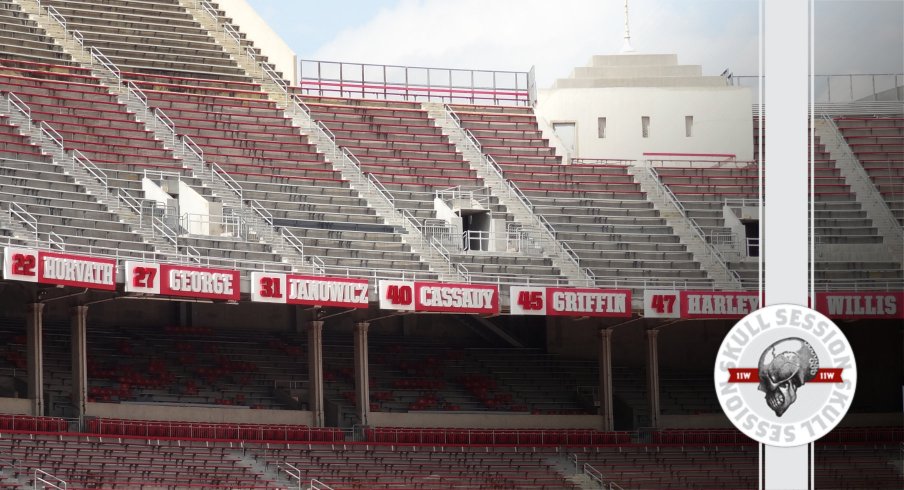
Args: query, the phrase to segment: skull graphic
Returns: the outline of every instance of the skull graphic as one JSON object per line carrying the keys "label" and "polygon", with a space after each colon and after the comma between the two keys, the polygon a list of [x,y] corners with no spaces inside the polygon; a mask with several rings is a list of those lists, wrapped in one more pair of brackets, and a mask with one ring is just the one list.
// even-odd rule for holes
{"label": "skull graphic", "polygon": [[799,338],[793,337],[778,341],[770,345],[762,354],[759,361],[759,373],[760,383],[758,389],[764,392],[767,404],[775,413],[780,418],[790,406],[796,401],[798,389],[815,376],[819,368],[819,361],[815,351],[809,343]]}

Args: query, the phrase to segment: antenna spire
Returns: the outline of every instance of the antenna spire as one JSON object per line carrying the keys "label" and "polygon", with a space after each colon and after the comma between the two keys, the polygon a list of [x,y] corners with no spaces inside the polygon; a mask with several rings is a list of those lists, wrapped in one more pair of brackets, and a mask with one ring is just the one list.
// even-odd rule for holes
{"label": "antenna spire", "polygon": [[634,52],[633,48],[630,41],[629,16],[628,4],[628,0],[624,0],[624,18],[625,22],[624,27],[624,41],[623,46],[621,50],[622,53],[627,53]]}

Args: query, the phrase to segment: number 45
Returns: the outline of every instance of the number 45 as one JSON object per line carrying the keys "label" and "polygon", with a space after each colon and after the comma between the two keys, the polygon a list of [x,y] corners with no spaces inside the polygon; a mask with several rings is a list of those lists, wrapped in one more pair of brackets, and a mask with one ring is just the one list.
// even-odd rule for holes
{"label": "number 45", "polygon": [[542,291],[521,291],[518,295],[517,304],[527,311],[538,311],[544,309]]}

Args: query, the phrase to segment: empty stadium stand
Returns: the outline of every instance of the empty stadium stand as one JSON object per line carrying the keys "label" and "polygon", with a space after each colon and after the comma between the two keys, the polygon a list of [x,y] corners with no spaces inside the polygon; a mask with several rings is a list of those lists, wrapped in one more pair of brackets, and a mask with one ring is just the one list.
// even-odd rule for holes
{"label": "empty stadium stand", "polygon": [[869,118],[861,117],[841,117],[835,118],[836,125],[856,157],[899,222],[904,226],[904,162],[904,118],[878,116]]}
{"label": "empty stadium stand", "polygon": [[656,283],[705,288],[711,287],[712,281],[697,263],[647,199],[624,162],[562,165],[561,159],[542,136],[531,108],[496,106],[466,106],[456,105],[451,107],[463,128],[471,132],[485,153],[495,159],[504,176],[528,198],[535,213],[545,219],[555,230],[556,238],[568,244],[580,257],[580,265],[594,271],[597,286],[626,287],[639,292],[644,286]]}

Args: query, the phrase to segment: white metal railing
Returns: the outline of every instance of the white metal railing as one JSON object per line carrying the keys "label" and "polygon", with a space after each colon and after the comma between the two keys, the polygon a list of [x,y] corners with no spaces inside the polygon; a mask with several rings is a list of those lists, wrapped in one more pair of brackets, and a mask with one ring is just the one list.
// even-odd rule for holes
{"label": "white metal railing", "polygon": [[153,111],[154,118],[153,129],[156,129],[161,126],[166,129],[170,137],[170,145],[174,148],[176,147],[177,135],[174,122],[159,108],[154,108]]}
{"label": "white metal railing", "polygon": [[8,211],[10,219],[21,223],[33,232],[35,236],[35,241],[38,241],[38,222],[37,218],[16,202],[9,201]]}
{"label": "white metal railing", "polygon": [[40,488],[50,488],[60,490],[67,490],[67,482],[41,469],[35,469],[33,475],[34,479],[33,488],[37,489]]}
{"label": "white metal railing", "polygon": [[100,50],[95,47],[90,47],[89,50],[90,55],[93,61],[96,61],[110,72],[117,81],[117,83],[121,85],[122,81],[122,77],[121,72],[117,65],[104,55]]}
{"label": "white metal railing", "polygon": [[64,240],[61,236],[51,230],[48,234],[47,242],[50,249],[55,249],[61,251],[65,251],[66,248]]}
{"label": "white metal railing", "polygon": [[760,205],[762,200],[749,198],[726,198],[723,200],[723,204],[725,207],[736,208],[745,208],[749,207],[758,208]]}
{"label": "white metal railing", "polygon": [[161,219],[154,215],[150,216],[151,228],[155,235],[158,234],[168,241],[174,246],[178,246],[178,233],[174,230]]}
{"label": "white metal railing", "polygon": [[241,216],[233,215],[214,215],[194,213],[183,213],[179,218],[179,224],[181,228],[191,235],[220,236],[230,236],[243,239],[247,239],[247,227],[244,220]]}
{"label": "white metal railing", "polygon": [[723,268],[736,283],[740,283],[741,279],[739,274],[728,267],[727,262],[721,252],[714,247],[708,245],[705,234],[696,221],[689,217],[683,204],[675,195],[669,187],[662,182],[658,173],[652,164],[645,166],[647,171],[652,178],[657,191],[672,202],[683,218],[689,223],[692,230],[701,241],[711,257]]}
{"label": "white metal railing", "polygon": [[[886,73],[877,74],[819,74],[813,75],[814,97],[816,104],[826,103],[853,102],[868,100],[897,102],[900,111],[900,102],[904,100],[904,92],[900,88],[904,83],[904,74]],[[734,76],[730,77],[731,85],[750,88],[753,95],[757,97],[761,77],[746,75]],[[769,77],[763,77],[763,84],[767,81]]]}
{"label": "white metal railing", "polygon": [[599,485],[604,488],[606,484],[604,480],[604,475],[598,470],[588,463],[584,463],[582,466],[582,473],[593,481]]}
{"label": "white metal railing", "polygon": [[212,180],[219,180],[229,189],[236,194],[241,202],[243,198],[243,189],[231,176],[216,163],[210,163],[210,171]]}
{"label": "white metal railing", "polygon": [[67,21],[63,15],[61,15],[52,5],[46,7],[49,17],[59,23],[62,28],[66,31],[68,30]]}
{"label": "white metal railing", "polygon": [[200,264],[203,263],[203,257],[201,253],[194,247],[189,245],[185,247],[186,256],[187,256],[193,261]]}
{"label": "white metal railing", "polygon": [[72,151],[72,156],[73,164],[81,165],[83,169],[96,179],[102,184],[106,196],[108,192],[108,178],[106,173],[102,169],[97,166],[88,158],[81,153],[77,148]]}
{"label": "white metal railing", "polygon": [[290,482],[296,481],[296,489],[302,489],[302,485],[301,470],[293,464],[286,462],[277,462],[277,468],[279,472],[284,473],[289,476]]}
{"label": "white metal railing", "polygon": [[248,201],[249,207],[259,215],[266,223],[272,227],[274,224],[274,217],[272,213],[267,209],[258,201],[253,199]]}
{"label": "white metal railing", "polygon": [[30,107],[26,104],[16,95],[12,92],[7,93],[7,112],[11,114],[13,110],[20,111],[27,120],[27,128],[30,132],[32,123],[31,112]]}
{"label": "white metal railing", "polygon": [[134,197],[126,188],[117,188],[116,192],[118,200],[117,201],[120,205],[124,205],[133,211],[134,213],[143,218],[142,205],[141,200]]}
{"label": "white metal railing", "polygon": [[45,121],[41,121],[40,123],[41,139],[45,138],[50,139],[53,143],[59,147],[60,151],[65,151],[64,142],[63,137]]}
{"label": "white metal railing", "polygon": [[311,479],[308,484],[308,490],[334,490],[330,486],[316,479]]}
{"label": "white metal railing", "polygon": [[512,105],[529,106],[535,98],[533,93],[535,85],[534,72],[495,71],[426,67],[367,64],[304,59],[299,61],[299,87],[304,93],[322,96],[357,97],[372,99],[397,100],[422,100],[449,103],[483,103],[491,105]]}

